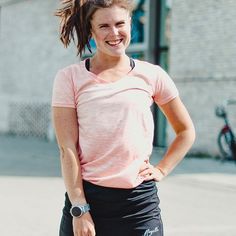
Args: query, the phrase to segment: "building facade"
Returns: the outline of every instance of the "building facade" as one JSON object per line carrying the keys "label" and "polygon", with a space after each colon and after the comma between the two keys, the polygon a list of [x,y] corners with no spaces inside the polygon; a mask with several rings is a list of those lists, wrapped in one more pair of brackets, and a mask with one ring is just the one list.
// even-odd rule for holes
{"label": "building facade", "polygon": [[8,133],[28,135],[36,135],[44,138],[50,128],[50,101],[53,79],[57,70],[65,65],[76,61],[75,55],[71,49],[65,51],[59,42],[57,33],[58,23],[56,17],[53,17],[53,12],[57,6],[57,1],[23,0],[1,0],[0,3],[0,67],[0,101],[1,105],[0,122],[0,133]]}
{"label": "building facade", "polygon": [[[215,116],[215,107],[228,99],[236,99],[236,68],[235,64],[236,54],[236,23],[235,19],[236,15],[236,1],[232,0],[202,0],[196,1],[190,0],[172,0],[171,33],[169,71],[176,83],[180,91],[183,100],[191,114],[196,128],[197,138],[193,148],[195,152],[200,152],[218,155],[217,138],[218,132],[223,125],[223,121]],[[236,105],[228,106],[229,116],[232,127],[236,127]]]}

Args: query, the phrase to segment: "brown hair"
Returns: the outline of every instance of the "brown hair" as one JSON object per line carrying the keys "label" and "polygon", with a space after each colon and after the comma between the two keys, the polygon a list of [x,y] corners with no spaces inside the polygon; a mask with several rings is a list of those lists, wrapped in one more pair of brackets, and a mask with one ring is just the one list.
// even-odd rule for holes
{"label": "brown hair", "polygon": [[91,25],[90,21],[91,21],[93,15],[97,9],[103,8],[107,8],[115,4],[119,4],[124,8],[132,12],[133,8],[133,0],[62,0],[62,7],[55,12],[55,15],[61,18],[60,29],[60,39],[65,47],[69,46],[71,39],[75,42],[75,33],[77,38],[77,55],[81,56],[87,46],[88,50],[92,53],[90,44],[91,34]]}

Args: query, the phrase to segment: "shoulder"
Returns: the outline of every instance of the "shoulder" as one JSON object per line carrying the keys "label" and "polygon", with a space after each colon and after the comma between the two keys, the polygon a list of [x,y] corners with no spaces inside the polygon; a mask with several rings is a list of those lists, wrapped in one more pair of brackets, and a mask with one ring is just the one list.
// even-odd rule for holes
{"label": "shoulder", "polygon": [[77,64],[72,64],[63,68],[59,70],[58,71],[55,77],[53,87],[53,91],[52,102],[53,106],[67,107],[71,107],[75,108],[77,103],[76,96],[80,87],[84,80],[83,71],[83,62],[81,62]]}
{"label": "shoulder", "polygon": [[[168,77],[167,73],[159,66],[146,61],[143,61],[135,59],[134,61],[135,63],[135,74],[140,77],[141,77],[149,84],[155,87],[157,83],[159,83],[163,78],[164,77]],[[164,75],[166,76],[163,76]]]}
{"label": "shoulder", "polygon": [[169,100],[169,99],[174,97],[178,95],[178,91],[173,81],[166,71],[159,66],[145,61],[135,60],[136,66],[136,72],[138,76],[144,78],[147,83],[151,85],[153,93],[155,100],[158,104],[162,104]]}
{"label": "shoulder", "polygon": [[65,67],[58,70],[56,75],[55,78],[55,82],[59,82],[61,84],[70,84],[74,86],[76,88],[80,88],[82,84],[83,84],[87,81],[88,81],[89,74],[88,74],[86,69],[85,67],[85,63],[86,62],[82,61],[81,62],[69,65]]}
{"label": "shoulder", "polygon": [[157,80],[158,78],[164,71],[159,65],[156,65],[149,62],[136,59],[134,59],[135,64],[136,68],[135,67],[136,72],[137,72],[142,75],[148,78],[149,79],[153,80]]}
{"label": "shoulder", "polygon": [[67,66],[58,70],[57,74],[62,74],[67,77],[72,79],[75,75],[83,73],[84,67],[84,61],[80,61],[79,63],[75,63]]}
{"label": "shoulder", "polygon": [[138,70],[147,69],[149,69],[154,70],[158,68],[159,66],[153,64],[149,62],[137,59],[134,59],[135,64]]}

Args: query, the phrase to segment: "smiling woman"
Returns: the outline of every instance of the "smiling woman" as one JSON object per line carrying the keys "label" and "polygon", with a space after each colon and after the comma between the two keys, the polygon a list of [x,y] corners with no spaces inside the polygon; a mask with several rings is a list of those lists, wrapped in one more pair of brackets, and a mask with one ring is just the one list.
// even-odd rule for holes
{"label": "smiling woman", "polygon": [[91,26],[92,38],[94,39],[97,46],[97,53],[102,54],[106,54],[112,56],[119,56],[126,53],[124,52],[128,46],[130,42],[131,18],[129,12],[125,9],[115,5],[109,8],[98,9],[94,15],[91,22]]}
{"label": "smiling woman", "polygon": [[[68,46],[71,40],[77,38],[77,45],[78,53],[81,57],[86,47],[90,48],[90,41],[93,37],[97,50],[93,56],[77,63],[62,69],[57,73],[54,84],[52,100],[53,118],[58,145],[60,149],[62,173],[66,189],[65,204],[60,229],[60,236],[114,236],[141,236],[146,235],[163,236],[163,230],[156,184],[164,178],[174,168],[187,152],[194,140],[194,129],[190,118],[178,95],[178,90],[168,74],[158,66],[142,61],[130,58],[126,55],[126,50],[130,43],[131,19],[133,2],[126,0],[98,0],[76,1],[64,0],[62,8],[55,14],[61,18],[61,39],[64,45]],[[176,137],[161,161],[155,167],[148,162],[152,152],[152,145],[154,126],[151,108],[153,101],[159,106],[166,116],[176,133]]]}

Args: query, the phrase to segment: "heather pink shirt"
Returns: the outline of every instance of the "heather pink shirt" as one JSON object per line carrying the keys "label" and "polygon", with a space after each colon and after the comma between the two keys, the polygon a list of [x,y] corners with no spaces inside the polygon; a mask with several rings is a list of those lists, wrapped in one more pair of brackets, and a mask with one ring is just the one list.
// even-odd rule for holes
{"label": "heather pink shirt", "polygon": [[107,82],[103,80],[87,70],[85,66],[85,61],[71,65],[59,71],[56,76],[54,83],[52,102],[52,106],[59,107],[68,107],[77,109],[79,129],[79,145],[78,147],[83,179],[102,186],[122,188],[133,188],[140,184],[143,180],[138,173],[143,163],[148,160],[152,152],[152,145],[154,126],[152,113],[150,108],[154,101],[159,105],[165,104],[178,96],[178,92],[173,82],[167,74],[158,66],[135,59],[135,68],[127,75],[115,82]]}

